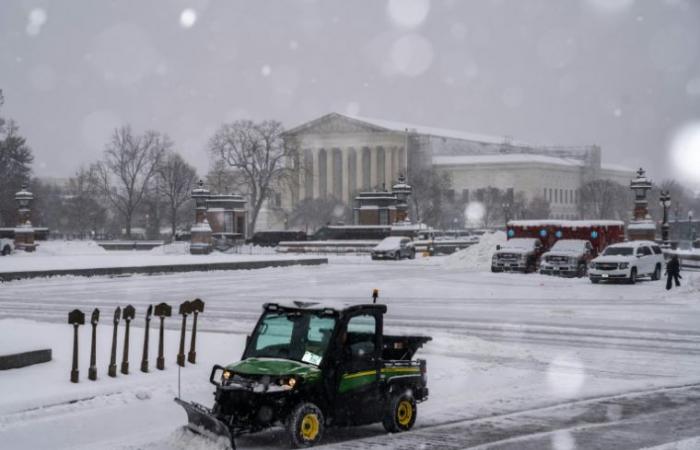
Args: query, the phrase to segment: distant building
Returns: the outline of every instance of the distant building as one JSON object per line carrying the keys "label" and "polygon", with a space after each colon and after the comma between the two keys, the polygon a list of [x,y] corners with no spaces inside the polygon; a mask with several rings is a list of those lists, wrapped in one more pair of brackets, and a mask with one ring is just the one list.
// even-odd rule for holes
{"label": "distant building", "polygon": [[581,185],[590,180],[606,178],[626,186],[634,175],[634,170],[602,163],[601,148],[595,145],[575,147],[549,147],[535,146],[506,139],[469,133],[331,113],[291,129],[285,133],[285,139],[301,151],[296,166],[298,185],[283,197],[283,208],[289,211],[302,199],[332,196],[351,206],[358,192],[385,191],[398,180],[399,174],[407,174],[410,184],[412,171],[431,166],[452,176],[452,194],[465,201],[477,200],[479,189],[494,187],[504,190],[522,191],[528,199],[541,196],[550,202],[551,219],[577,219]]}

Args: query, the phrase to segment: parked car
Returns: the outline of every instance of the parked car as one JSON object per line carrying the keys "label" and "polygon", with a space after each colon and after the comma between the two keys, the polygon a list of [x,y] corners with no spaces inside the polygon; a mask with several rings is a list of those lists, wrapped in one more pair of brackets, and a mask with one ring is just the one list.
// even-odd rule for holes
{"label": "parked car", "polygon": [[554,244],[550,250],[542,255],[540,269],[540,274],[584,277],[587,273],[587,269],[590,262],[594,256],[594,251],[590,241],[579,239],[561,239]]}
{"label": "parked car", "polygon": [[8,255],[14,251],[14,244],[12,240],[10,239],[4,238],[0,238],[0,255],[4,256]]}
{"label": "parked car", "polygon": [[594,284],[602,281],[625,281],[632,284],[636,282],[639,277],[648,276],[653,280],[660,280],[665,263],[664,256],[660,247],[652,241],[632,241],[628,242],[609,245],[600,256],[592,260],[589,269],[589,278]]}
{"label": "parked car", "polygon": [[382,259],[391,259],[398,260],[404,258],[414,259],[416,252],[415,248],[411,240],[405,237],[392,236],[386,238],[371,250],[371,257],[373,260]]}
{"label": "parked car", "polygon": [[518,271],[526,273],[536,271],[539,263],[540,257],[543,251],[543,247],[539,239],[535,238],[514,238],[509,240],[501,246],[498,246],[496,251],[492,257],[491,272]]}

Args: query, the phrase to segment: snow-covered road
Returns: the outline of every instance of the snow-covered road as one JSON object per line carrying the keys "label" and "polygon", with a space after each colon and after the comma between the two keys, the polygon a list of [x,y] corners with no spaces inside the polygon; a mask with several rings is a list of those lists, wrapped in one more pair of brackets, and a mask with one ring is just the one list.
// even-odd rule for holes
{"label": "snow-covered road", "polygon": [[[415,432],[388,441],[380,426],[330,431],[326,441],[332,446],[414,445],[433,439],[429,430],[495,416],[505,416],[505,424],[520,424],[510,414],[580,401],[700,382],[700,274],[687,274],[683,288],[666,293],[661,282],[641,282],[636,285],[591,285],[587,280],[550,278],[538,275],[498,274],[444,269],[436,258],[396,262],[374,262],[358,257],[338,257],[326,266],[110,278],[63,278],[19,281],[0,285],[0,319],[24,318],[64,324],[67,311],[76,307],[88,312],[97,305],[107,315],[117,305],[133,304],[141,316],[147,304],[164,301],[173,304],[196,297],[204,299],[207,307],[199,325],[214,347],[218,336],[227,336],[240,346],[265,302],[281,300],[338,300],[356,303],[369,299],[372,288],[380,288],[380,299],[390,305],[386,323],[389,330],[419,332],[432,335],[435,339],[420,352],[428,361],[431,400],[421,405]],[[18,448],[30,448],[40,438],[52,441],[54,449],[81,446],[96,448],[215,448],[212,443],[185,433],[179,427],[186,419],[172,401],[173,374],[162,376],[162,386],[152,388],[154,378],[136,377],[123,386],[112,386],[118,397],[134,390],[150,390],[147,400],[79,404],[63,412],[30,414],[25,420],[10,420],[13,410],[0,417],[0,442],[15,442]],[[240,355],[213,349],[204,352],[196,371],[186,373],[187,394],[206,402],[211,397],[205,379],[208,364],[236,359]],[[116,425],[77,441],[61,433],[86,419],[85,415]],[[283,446],[275,430],[241,440],[241,448]],[[536,438],[552,442],[562,438],[557,430],[570,409],[548,410],[555,417],[539,421],[555,425]],[[486,433],[481,440],[463,441],[466,446],[499,441],[498,433]],[[565,438],[582,444],[573,448],[587,448],[584,434],[569,433]],[[96,389],[85,382],[72,390],[78,399],[82,389]],[[10,388],[4,375],[0,371],[0,389]],[[23,432],[38,428],[45,432],[35,436]],[[169,328],[176,329],[179,322],[170,319]],[[61,368],[68,375],[67,355]],[[503,439],[513,434],[504,430]]]}

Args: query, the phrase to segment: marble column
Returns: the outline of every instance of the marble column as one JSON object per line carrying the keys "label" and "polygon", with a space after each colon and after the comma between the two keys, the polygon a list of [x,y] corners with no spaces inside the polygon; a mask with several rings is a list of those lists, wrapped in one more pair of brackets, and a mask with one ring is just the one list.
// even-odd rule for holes
{"label": "marble column", "polygon": [[334,166],[333,162],[334,158],[334,149],[326,149],[326,181],[326,196],[328,197],[334,195]]}
{"label": "marble column", "polygon": [[374,190],[378,183],[377,170],[377,161],[378,149],[375,147],[370,147],[370,176],[369,191]]}
{"label": "marble column", "polygon": [[345,203],[350,204],[349,181],[350,176],[348,160],[350,151],[354,151],[350,148],[341,149],[341,154],[342,162],[341,166],[342,182],[342,199]]}
{"label": "marble column", "polygon": [[363,160],[363,148],[361,147],[355,150],[356,154],[356,188],[359,192],[364,190],[363,181],[363,173],[364,169]]}
{"label": "marble column", "polygon": [[320,149],[314,148],[316,149],[312,149],[312,167],[313,191],[311,198],[318,198],[320,195],[320,188],[319,183],[320,179],[319,162],[319,153]]}
{"label": "marble column", "polygon": [[385,171],[385,181],[386,191],[390,190],[390,186],[392,185],[393,178],[392,174],[393,170],[393,147],[389,147],[385,149],[385,161],[384,165]]}

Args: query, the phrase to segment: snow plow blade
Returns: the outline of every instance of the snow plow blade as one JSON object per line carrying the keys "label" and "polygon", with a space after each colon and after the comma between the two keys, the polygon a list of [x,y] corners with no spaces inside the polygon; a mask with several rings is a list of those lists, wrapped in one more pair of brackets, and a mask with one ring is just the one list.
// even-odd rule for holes
{"label": "snow plow blade", "polygon": [[197,403],[184,401],[179,398],[175,398],[174,401],[182,406],[186,411],[188,418],[188,428],[194,432],[208,437],[214,440],[218,440],[224,437],[230,443],[233,449],[236,449],[234,439],[227,425],[218,419],[212,414],[211,410]]}

